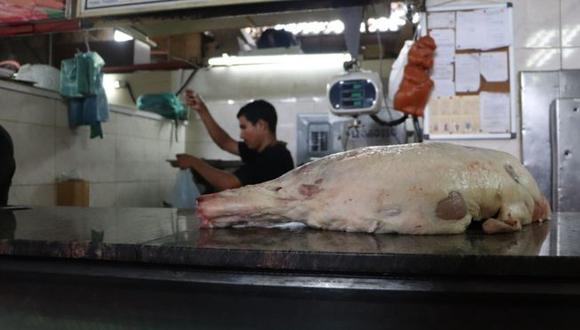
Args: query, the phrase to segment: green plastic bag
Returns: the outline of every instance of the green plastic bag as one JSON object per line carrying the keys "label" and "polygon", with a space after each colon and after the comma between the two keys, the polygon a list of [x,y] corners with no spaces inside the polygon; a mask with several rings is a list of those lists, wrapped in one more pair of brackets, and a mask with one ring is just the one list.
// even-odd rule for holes
{"label": "green plastic bag", "polygon": [[76,60],[73,58],[69,59],[61,60],[60,80],[60,94],[66,97],[82,97],[83,95],[79,93],[78,88],[77,77]]}
{"label": "green plastic bag", "polygon": [[60,94],[67,98],[68,108],[69,126],[72,128],[77,126],[86,125],[91,127],[91,138],[99,137],[103,137],[101,122],[107,121],[109,115],[108,104],[105,92],[102,86],[103,74],[101,70],[105,63],[103,59],[95,52],[79,53],[70,59],[66,59],[61,62],[60,83]]}
{"label": "green plastic bag", "polygon": [[103,59],[95,52],[76,53],[74,58],[66,59],[61,62],[60,83],[60,94],[67,97],[80,97],[97,94],[102,85],[102,74],[101,69],[105,63]]}
{"label": "green plastic bag", "polygon": [[103,59],[95,52],[88,52],[84,53],[77,53],[75,56],[75,60],[77,64],[78,86],[79,92],[84,95],[96,95],[101,87],[102,85],[102,74],[101,69],[105,63]]}
{"label": "green plastic bag", "polygon": [[156,113],[164,117],[165,118],[177,120],[183,120],[187,119],[187,109],[179,98],[175,94],[169,93],[162,93],[158,94],[145,94],[138,97],[137,102],[137,108],[141,110]]}

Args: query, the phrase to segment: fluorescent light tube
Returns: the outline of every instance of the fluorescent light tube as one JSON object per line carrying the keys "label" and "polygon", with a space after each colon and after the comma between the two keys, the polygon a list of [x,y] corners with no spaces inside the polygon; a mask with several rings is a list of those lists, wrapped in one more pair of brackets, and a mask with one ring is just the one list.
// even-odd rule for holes
{"label": "fluorescent light tube", "polygon": [[242,56],[226,56],[210,58],[208,62],[210,66],[222,66],[245,65],[278,64],[295,64],[300,65],[305,64],[309,65],[335,63],[338,62],[346,62],[352,60],[351,54],[346,53],[334,53],[330,54],[299,54],[277,55]]}

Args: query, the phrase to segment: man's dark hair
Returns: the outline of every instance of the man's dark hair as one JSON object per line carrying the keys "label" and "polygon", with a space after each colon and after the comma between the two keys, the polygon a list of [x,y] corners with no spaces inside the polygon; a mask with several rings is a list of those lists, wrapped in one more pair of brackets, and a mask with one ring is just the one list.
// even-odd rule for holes
{"label": "man's dark hair", "polygon": [[277,116],[274,106],[270,103],[264,100],[256,100],[243,106],[239,111],[237,115],[238,118],[243,116],[254,125],[261,119],[268,123],[269,129],[272,134],[276,134]]}

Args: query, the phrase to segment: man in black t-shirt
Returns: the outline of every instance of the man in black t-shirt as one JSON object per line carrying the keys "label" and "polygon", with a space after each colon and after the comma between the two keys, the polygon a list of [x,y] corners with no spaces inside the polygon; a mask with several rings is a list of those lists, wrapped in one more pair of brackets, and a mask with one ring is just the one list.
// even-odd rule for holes
{"label": "man in black t-shirt", "polygon": [[171,162],[172,166],[184,169],[193,169],[217,190],[237,188],[243,185],[255,184],[274,179],[294,168],[292,157],[285,143],[277,140],[276,135],[277,116],[274,107],[269,103],[263,100],[258,100],[248,103],[239,110],[237,117],[239,121],[240,135],[242,141],[238,142],[233,139],[218,125],[209,112],[204,102],[188,88],[186,92],[186,104],[197,112],[213,140],[221,149],[240,156],[243,164],[239,169],[232,173],[215,168],[198,158],[188,154],[176,154],[176,160]]}

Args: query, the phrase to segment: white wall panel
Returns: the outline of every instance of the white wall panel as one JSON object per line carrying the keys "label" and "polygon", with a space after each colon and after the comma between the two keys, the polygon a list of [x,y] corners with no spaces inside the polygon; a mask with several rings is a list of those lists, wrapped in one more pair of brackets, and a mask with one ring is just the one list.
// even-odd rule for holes
{"label": "white wall panel", "polygon": [[578,8],[579,4],[578,0],[561,0],[561,47],[580,47],[580,13]]}
{"label": "white wall panel", "polygon": [[580,47],[576,47],[572,48],[563,48],[562,51],[562,69],[580,69]]}
{"label": "white wall panel", "polygon": [[115,206],[117,198],[116,195],[116,183],[112,182],[108,183],[90,183],[90,200],[89,202],[91,207],[106,207]]}
{"label": "white wall panel", "polygon": [[16,165],[17,171],[13,180],[13,184],[38,184],[53,183],[55,175],[55,163],[54,159],[55,149],[55,134],[53,127],[36,125],[23,123],[3,122],[2,124],[11,136],[14,144]]}
{"label": "white wall panel", "polygon": [[523,71],[546,71],[559,70],[561,67],[561,50],[558,48],[546,48],[542,49],[526,48],[517,48],[515,52],[516,72]]}
{"label": "white wall panel", "polygon": [[103,139],[90,139],[88,130],[77,131],[73,131],[67,128],[55,128],[56,135],[55,160],[55,173],[58,180],[63,176],[69,176],[76,173],[83,179],[93,182],[114,182],[115,178],[115,156],[116,136],[105,134]]}
{"label": "white wall panel", "polygon": [[14,183],[9,192],[9,204],[16,205],[39,206],[51,206],[55,205],[56,198],[55,187],[53,184],[25,185],[15,185]]}
{"label": "white wall panel", "polygon": [[179,142],[175,142],[170,121],[145,118],[119,113],[111,112],[109,121],[103,124],[104,138],[89,139],[89,127],[68,128],[67,110],[65,104],[57,97],[43,97],[35,88],[25,88],[25,91],[13,90],[10,85],[3,84],[0,88],[0,124],[6,128],[11,135],[15,145],[16,171],[10,193],[9,203],[29,205],[56,205],[55,184],[61,176],[77,176],[90,182],[90,206],[138,206],[143,207],[160,206],[160,181],[173,182],[176,172],[165,160],[185,151],[186,128],[182,126],[178,130]]}
{"label": "white wall panel", "polygon": [[2,96],[0,99],[0,120],[49,126],[54,126],[56,113],[55,110],[58,101],[52,99],[41,97],[32,97],[28,94],[20,93],[15,91],[3,90]]}
{"label": "white wall panel", "polygon": [[513,1],[514,7],[514,46],[518,48],[524,47],[527,48],[547,48],[560,47],[560,0],[517,0]]}

